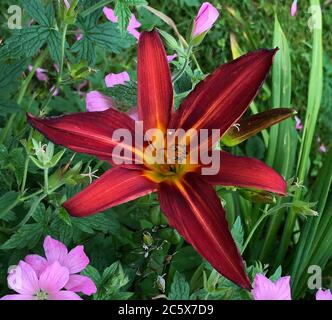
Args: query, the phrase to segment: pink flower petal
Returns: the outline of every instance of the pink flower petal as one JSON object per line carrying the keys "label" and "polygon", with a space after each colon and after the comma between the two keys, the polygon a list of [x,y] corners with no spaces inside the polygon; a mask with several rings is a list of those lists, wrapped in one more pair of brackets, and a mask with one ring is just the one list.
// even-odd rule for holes
{"label": "pink flower petal", "polygon": [[48,295],[48,300],[83,300],[80,296],[73,292],[69,291],[61,291],[53,293],[52,293]]}
{"label": "pink flower petal", "polygon": [[256,274],[254,281],[254,288],[252,292],[254,300],[291,300],[290,280],[290,276],[280,278],[276,283],[274,283],[262,274]]}
{"label": "pink flower petal", "polygon": [[103,9],[103,12],[107,19],[114,23],[117,23],[118,21],[118,20],[114,12],[114,10],[105,6]]}
{"label": "pink flower petal", "polygon": [[68,10],[70,9],[70,4],[68,0],[63,0],[65,5]]}
{"label": "pink flower petal", "polygon": [[87,295],[91,295],[97,292],[97,290],[96,286],[92,280],[89,277],[81,275],[70,275],[69,280],[65,287],[67,290],[75,292],[82,292],[82,293]]}
{"label": "pink flower petal", "polygon": [[326,153],[327,152],[327,148],[326,147],[324,144],[321,144],[319,150],[321,153]]}
{"label": "pink flower petal", "polygon": [[[132,14],[128,26],[127,31],[131,34],[137,39],[139,39],[140,34],[136,29],[140,27],[141,25],[141,24],[136,18],[134,14]],[[117,18],[113,9],[107,7],[103,7],[103,12],[107,19],[113,23],[117,23],[118,22],[118,18]]]}
{"label": "pink flower petal", "polygon": [[33,295],[40,290],[39,289],[37,274],[30,265],[23,261],[20,261],[18,266],[10,270],[7,279],[9,288],[10,288],[21,294],[28,295]]}
{"label": "pink flower petal", "polygon": [[89,259],[87,256],[84,251],[84,248],[81,244],[70,251],[65,259],[62,264],[64,266],[69,270],[70,274],[74,274],[83,270],[84,270],[89,263]]}
{"label": "pink flower petal", "polygon": [[36,300],[36,297],[32,295],[20,294],[13,294],[11,295],[7,295],[1,298],[0,299],[1,300]]}
{"label": "pink flower petal", "polygon": [[97,91],[90,91],[86,96],[86,108],[88,112],[103,111],[104,111],[110,108],[114,108],[115,106],[115,102],[111,98],[104,95]]}
{"label": "pink flower petal", "polygon": [[41,273],[48,265],[48,263],[46,259],[45,258],[35,254],[34,255],[30,255],[26,256],[24,260],[34,269],[38,277],[39,277]]}
{"label": "pink flower petal", "polygon": [[291,7],[291,16],[295,16],[297,12],[297,0],[294,0]]}
{"label": "pink flower petal", "polygon": [[317,291],[316,296],[316,300],[332,300],[332,294],[330,290],[325,290],[321,289]]}
{"label": "pink flower petal", "polygon": [[39,286],[41,289],[49,294],[51,293],[55,293],[61,290],[65,286],[69,279],[69,272],[68,268],[64,267],[63,267],[56,261],[51,265],[46,268],[41,274],[39,280]]}
{"label": "pink flower petal", "polygon": [[213,25],[218,18],[219,17],[219,13],[217,9],[211,4],[208,2],[204,2],[206,3],[203,3],[199,11],[194,23],[193,36],[196,37],[209,30]]}
{"label": "pink flower petal", "polygon": [[126,83],[124,82],[130,81],[130,78],[128,73],[124,71],[125,72],[117,73],[119,74],[114,73],[108,74],[105,78],[105,82],[107,87],[113,87],[116,85],[122,85]]}
{"label": "pink flower petal", "polygon": [[65,245],[61,242],[52,238],[51,236],[47,236],[44,241],[44,249],[47,260],[50,264],[56,261],[58,261],[61,265],[68,253],[68,251]]}
{"label": "pink flower petal", "polygon": [[303,126],[300,118],[296,116],[295,115],[296,126],[296,130],[301,131],[303,128]]}
{"label": "pink flower petal", "polygon": [[168,55],[167,57],[167,61],[169,62],[172,62],[176,57],[177,59],[177,54],[176,53],[172,55]]}

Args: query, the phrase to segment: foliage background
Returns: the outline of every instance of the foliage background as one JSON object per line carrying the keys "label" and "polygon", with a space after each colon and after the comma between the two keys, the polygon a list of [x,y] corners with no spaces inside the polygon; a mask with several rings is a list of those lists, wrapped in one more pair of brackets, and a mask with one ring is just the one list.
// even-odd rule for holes
{"label": "foliage background", "polygon": [[[8,267],[15,264],[30,252],[41,253],[43,236],[50,234],[71,246],[83,243],[92,263],[85,272],[95,280],[99,289],[95,299],[149,299],[164,293],[169,299],[197,298],[230,299],[250,299],[250,295],[218,275],[191,247],[184,243],[176,231],[169,228],[153,195],[109,210],[101,214],[84,219],[71,218],[60,206],[61,202],[77,192],[89,183],[89,179],[80,174],[88,172],[89,166],[100,175],[109,166],[87,156],[76,154],[73,160],[69,174],[59,187],[56,183],[56,173],[72,159],[73,153],[67,150],[60,161],[49,170],[49,180],[57,189],[49,195],[39,194],[32,196],[43,184],[43,171],[27,158],[33,154],[31,138],[46,143],[40,135],[31,131],[25,120],[24,110],[38,114],[41,109],[52,115],[86,110],[84,95],[78,95],[78,87],[86,78],[89,84],[82,90],[86,92],[103,88],[103,79],[107,73],[127,70],[133,80],[136,76],[136,45],[132,38],[120,44],[94,46],[97,58],[85,65],[79,65],[81,48],[75,48],[75,36],[68,33],[68,48],[63,79],[71,79],[60,83],[60,95],[51,98],[48,91],[57,82],[58,76],[52,64],[57,60],[57,48],[48,47],[49,52],[41,63],[50,73],[49,82],[41,83],[34,77],[22,97],[20,93],[28,76],[27,65],[36,62],[40,53],[19,52],[20,59],[11,52],[8,57],[0,57],[6,64],[1,64],[0,101],[1,144],[0,151],[0,296],[7,293],[6,276]],[[229,34],[234,33],[243,52],[263,47],[272,47],[274,31],[274,16],[276,12],[289,44],[292,69],[292,107],[298,110],[298,116],[304,121],[307,108],[309,78],[311,66],[312,34],[307,24],[310,17],[308,10],[309,1],[299,1],[299,9],[296,17],[289,16],[291,1],[270,1],[227,0],[222,1],[211,1],[221,12],[221,16],[200,47],[195,50],[195,55],[205,75],[232,58]],[[311,193],[322,169],[323,163],[327,164],[324,172],[331,172],[331,153],[319,153],[318,137],[331,150],[332,127],[330,122],[332,115],[332,2],[327,0],[321,3],[323,15],[323,56],[324,82],[321,106],[310,156],[310,167],[305,184],[307,193]],[[275,279],[290,272],[299,239],[297,235],[304,227],[306,219],[298,218],[287,256],[281,262],[282,268],[271,260],[278,247],[283,228],[278,229],[274,248],[262,258],[259,254],[267,227],[260,226],[259,231],[250,243],[245,255],[251,277],[258,272],[266,272]],[[244,218],[240,213],[244,208],[258,217],[263,208],[228,192],[220,189],[220,196],[226,203],[233,234],[240,248],[254,224],[248,227]],[[186,35],[201,3],[199,0],[176,0],[162,1],[150,0],[149,5],[171,17],[176,23],[181,34]],[[234,152],[246,154],[266,161],[268,151],[260,135],[240,145]],[[171,33],[171,29],[166,24],[143,8],[138,7],[135,13],[144,30],[156,26]],[[5,44],[11,33],[7,26],[7,6],[16,2],[12,0],[5,0],[0,2],[0,37]],[[256,100],[258,110],[263,111],[272,107],[272,77]],[[124,92],[121,88],[107,93],[120,101],[121,106],[126,108],[136,96],[128,89]],[[201,78],[201,72],[189,73],[189,79],[181,79],[176,88],[178,93],[188,90]],[[332,247],[326,247],[328,261],[325,265],[323,286],[331,287],[332,264],[330,259]],[[312,292],[302,288],[295,293],[300,297],[311,298]],[[120,32],[108,23],[106,32],[114,32],[119,36]],[[331,216],[331,194],[329,194],[327,207]],[[27,168],[26,193],[22,186]],[[173,64],[172,69],[181,68],[181,61]],[[69,27],[69,31],[73,33],[80,23],[78,19],[78,25]],[[327,240],[332,238],[331,232],[326,234]],[[326,218],[327,225],[331,225],[331,219]],[[30,18],[25,13],[24,23]],[[100,18],[99,23],[106,22],[105,18]],[[61,151],[61,147],[56,147],[55,153]],[[14,119],[8,128],[12,114]],[[235,9],[236,17],[230,13]],[[170,54],[175,51],[168,48]],[[296,139],[300,141],[300,133]]]}

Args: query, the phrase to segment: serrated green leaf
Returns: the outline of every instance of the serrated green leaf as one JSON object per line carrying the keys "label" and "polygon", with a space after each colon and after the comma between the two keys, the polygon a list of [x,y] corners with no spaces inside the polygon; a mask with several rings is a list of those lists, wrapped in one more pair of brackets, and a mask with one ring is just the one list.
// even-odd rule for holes
{"label": "serrated green leaf", "polygon": [[244,231],[242,225],[240,216],[239,218],[238,216],[232,227],[231,232],[233,238],[240,252],[241,250],[242,252],[244,237]]}
{"label": "serrated green leaf", "polygon": [[61,38],[60,33],[56,30],[51,29],[47,41],[49,52],[51,56],[55,63],[59,64],[61,59]]}
{"label": "serrated green leaf", "polygon": [[105,233],[110,232],[112,233],[117,231],[117,225],[114,219],[110,220],[102,213],[100,214],[84,218],[72,218],[72,222],[75,227],[82,231],[87,233],[92,234],[96,231],[100,231]]}
{"label": "serrated green leaf", "polygon": [[131,12],[128,4],[126,0],[118,0],[116,3],[114,12],[116,16],[118,19],[118,23],[120,30],[120,31],[123,36],[126,32],[131,16],[132,13]]}
{"label": "serrated green leaf", "polygon": [[279,266],[274,273],[269,279],[274,282],[275,282],[280,279],[280,278],[282,274],[282,268],[283,267]]}
{"label": "serrated green leaf", "polygon": [[13,30],[11,37],[7,39],[4,46],[0,50],[0,59],[4,59],[10,57],[30,57],[34,55],[43,45],[46,41],[49,35],[49,31],[48,27],[41,26],[33,26],[26,28]]}
{"label": "serrated green leaf", "polygon": [[133,81],[129,81],[122,85],[117,85],[111,88],[108,88],[102,91],[105,93],[105,94],[113,98],[120,106],[131,107],[136,106],[137,104],[137,83]]}
{"label": "serrated green leaf", "polygon": [[4,250],[17,249],[21,249],[27,247],[30,249],[36,246],[36,245],[43,235],[43,227],[38,224],[29,224],[22,227],[7,240],[4,244],[0,246],[0,249]]}
{"label": "serrated green leaf", "polygon": [[[16,80],[21,74],[25,68],[26,62],[25,60],[21,60],[10,64],[2,63],[0,63],[0,90],[4,90],[10,85],[12,81]],[[0,50],[0,56],[1,54],[1,48]]]}
{"label": "serrated green leaf", "polygon": [[3,219],[6,215],[16,204],[19,198],[19,193],[13,191],[9,191],[0,197],[0,219]]}
{"label": "serrated green leaf", "polygon": [[189,298],[189,294],[190,290],[189,285],[184,276],[178,272],[176,272],[174,276],[173,280],[168,297],[169,300],[188,300]]}
{"label": "serrated green leaf", "polygon": [[47,13],[46,9],[42,3],[41,0],[23,0],[25,1],[21,1],[22,6],[24,10],[26,10],[30,17],[37,21],[39,25],[46,26],[50,26],[52,22],[49,17]]}

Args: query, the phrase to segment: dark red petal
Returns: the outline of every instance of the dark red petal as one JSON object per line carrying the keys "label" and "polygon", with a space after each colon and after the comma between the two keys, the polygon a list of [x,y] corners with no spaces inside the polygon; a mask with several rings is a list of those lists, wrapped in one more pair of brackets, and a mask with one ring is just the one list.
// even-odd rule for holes
{"label": "dark red petal", "polygon": [[286,195],[286,190],[287,184],[283,177],[274,170],[262,162],[254,158],[235,156],[225,152],[220,152],[220,170],[218,174],[209,176],[207,175],[203,178],[212,185],[234,186],[269,191],[281,195]]}
{"label": "dark red petal", "polygon": [[250,282],[245,272],[244,264],[232,237],[226,220],[224,211],[213,187],[206,183],[197,174],[188,174],[184,180],[176,184],[161,183],[159,191],[159,197],[162,210],[166,215],[171,225],[176,228],[183,237],[219,272],[227,278],[244,288],[251,289]]}
{"label": "dark red petal", "polygon": [[139,120],[143,121],[145,130],[150,129],[158,128],[163,130],[167,129],[168,124],[173,104],[173,92],[170,69],[167,60],[165,49],[157,31],[154,30],[150,32],[142,32],[140,36],[138,47],[138,110]]}
{"label": "dark red petal", "polygon": [[75,216],[82,217],[94,214],[115,206],[135,199],[155,191],[157,188],[156,184],[143,176],[141,171],[127,169],[119,167],[115,167],[108,171],[82,191],[64,203],[63,206],[71,215]]}
{"label": "dark red petal", "polygon": [[[92,112],[78,113],[57,117],[43,119],[37,118],[30,114],[27,115],[29,123],[35,128],[46,136],[48,139],[57,144],[62,145],[76,152],[94,155],[104,160],[111,160],[112,152],[113,148],[119,143],[111,138],[115,130],[120,128],[124,129],[128,129],[132,136],[134,142],[134,136],[135,122],[126,114],[113,109],[110,109],[102,112]],[[131,146],[127,147],[132,150]]]}
{"label": "dark red petal", "polygon": [[172,118],[171,125],[172,128],[182,128],[186,130],[191,128],[200,129],[220,129],[222,134],[236,122],[246,110],[252,101],[256,96],[266,77],[271,67],[276,50],[270,50],[265,49],[249,53],[220,67],[200,83],[196,87],[185,100]]}

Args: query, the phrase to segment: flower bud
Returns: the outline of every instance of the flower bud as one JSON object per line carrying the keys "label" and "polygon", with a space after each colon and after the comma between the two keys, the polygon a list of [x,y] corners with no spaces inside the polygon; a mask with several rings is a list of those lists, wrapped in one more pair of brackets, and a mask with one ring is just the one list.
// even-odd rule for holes
{"label": "flower bud", "polygon": [[192,33],[191,38],[192,36],[192,45],[198,45],[201,43],[205,36],[207,32],[211,29],[213,25],[216,21],[219,16],[219,13],[217,9],[211,4],[208,2],[204,2],[206,3],[203,3],[195,19],[193,26]]}

